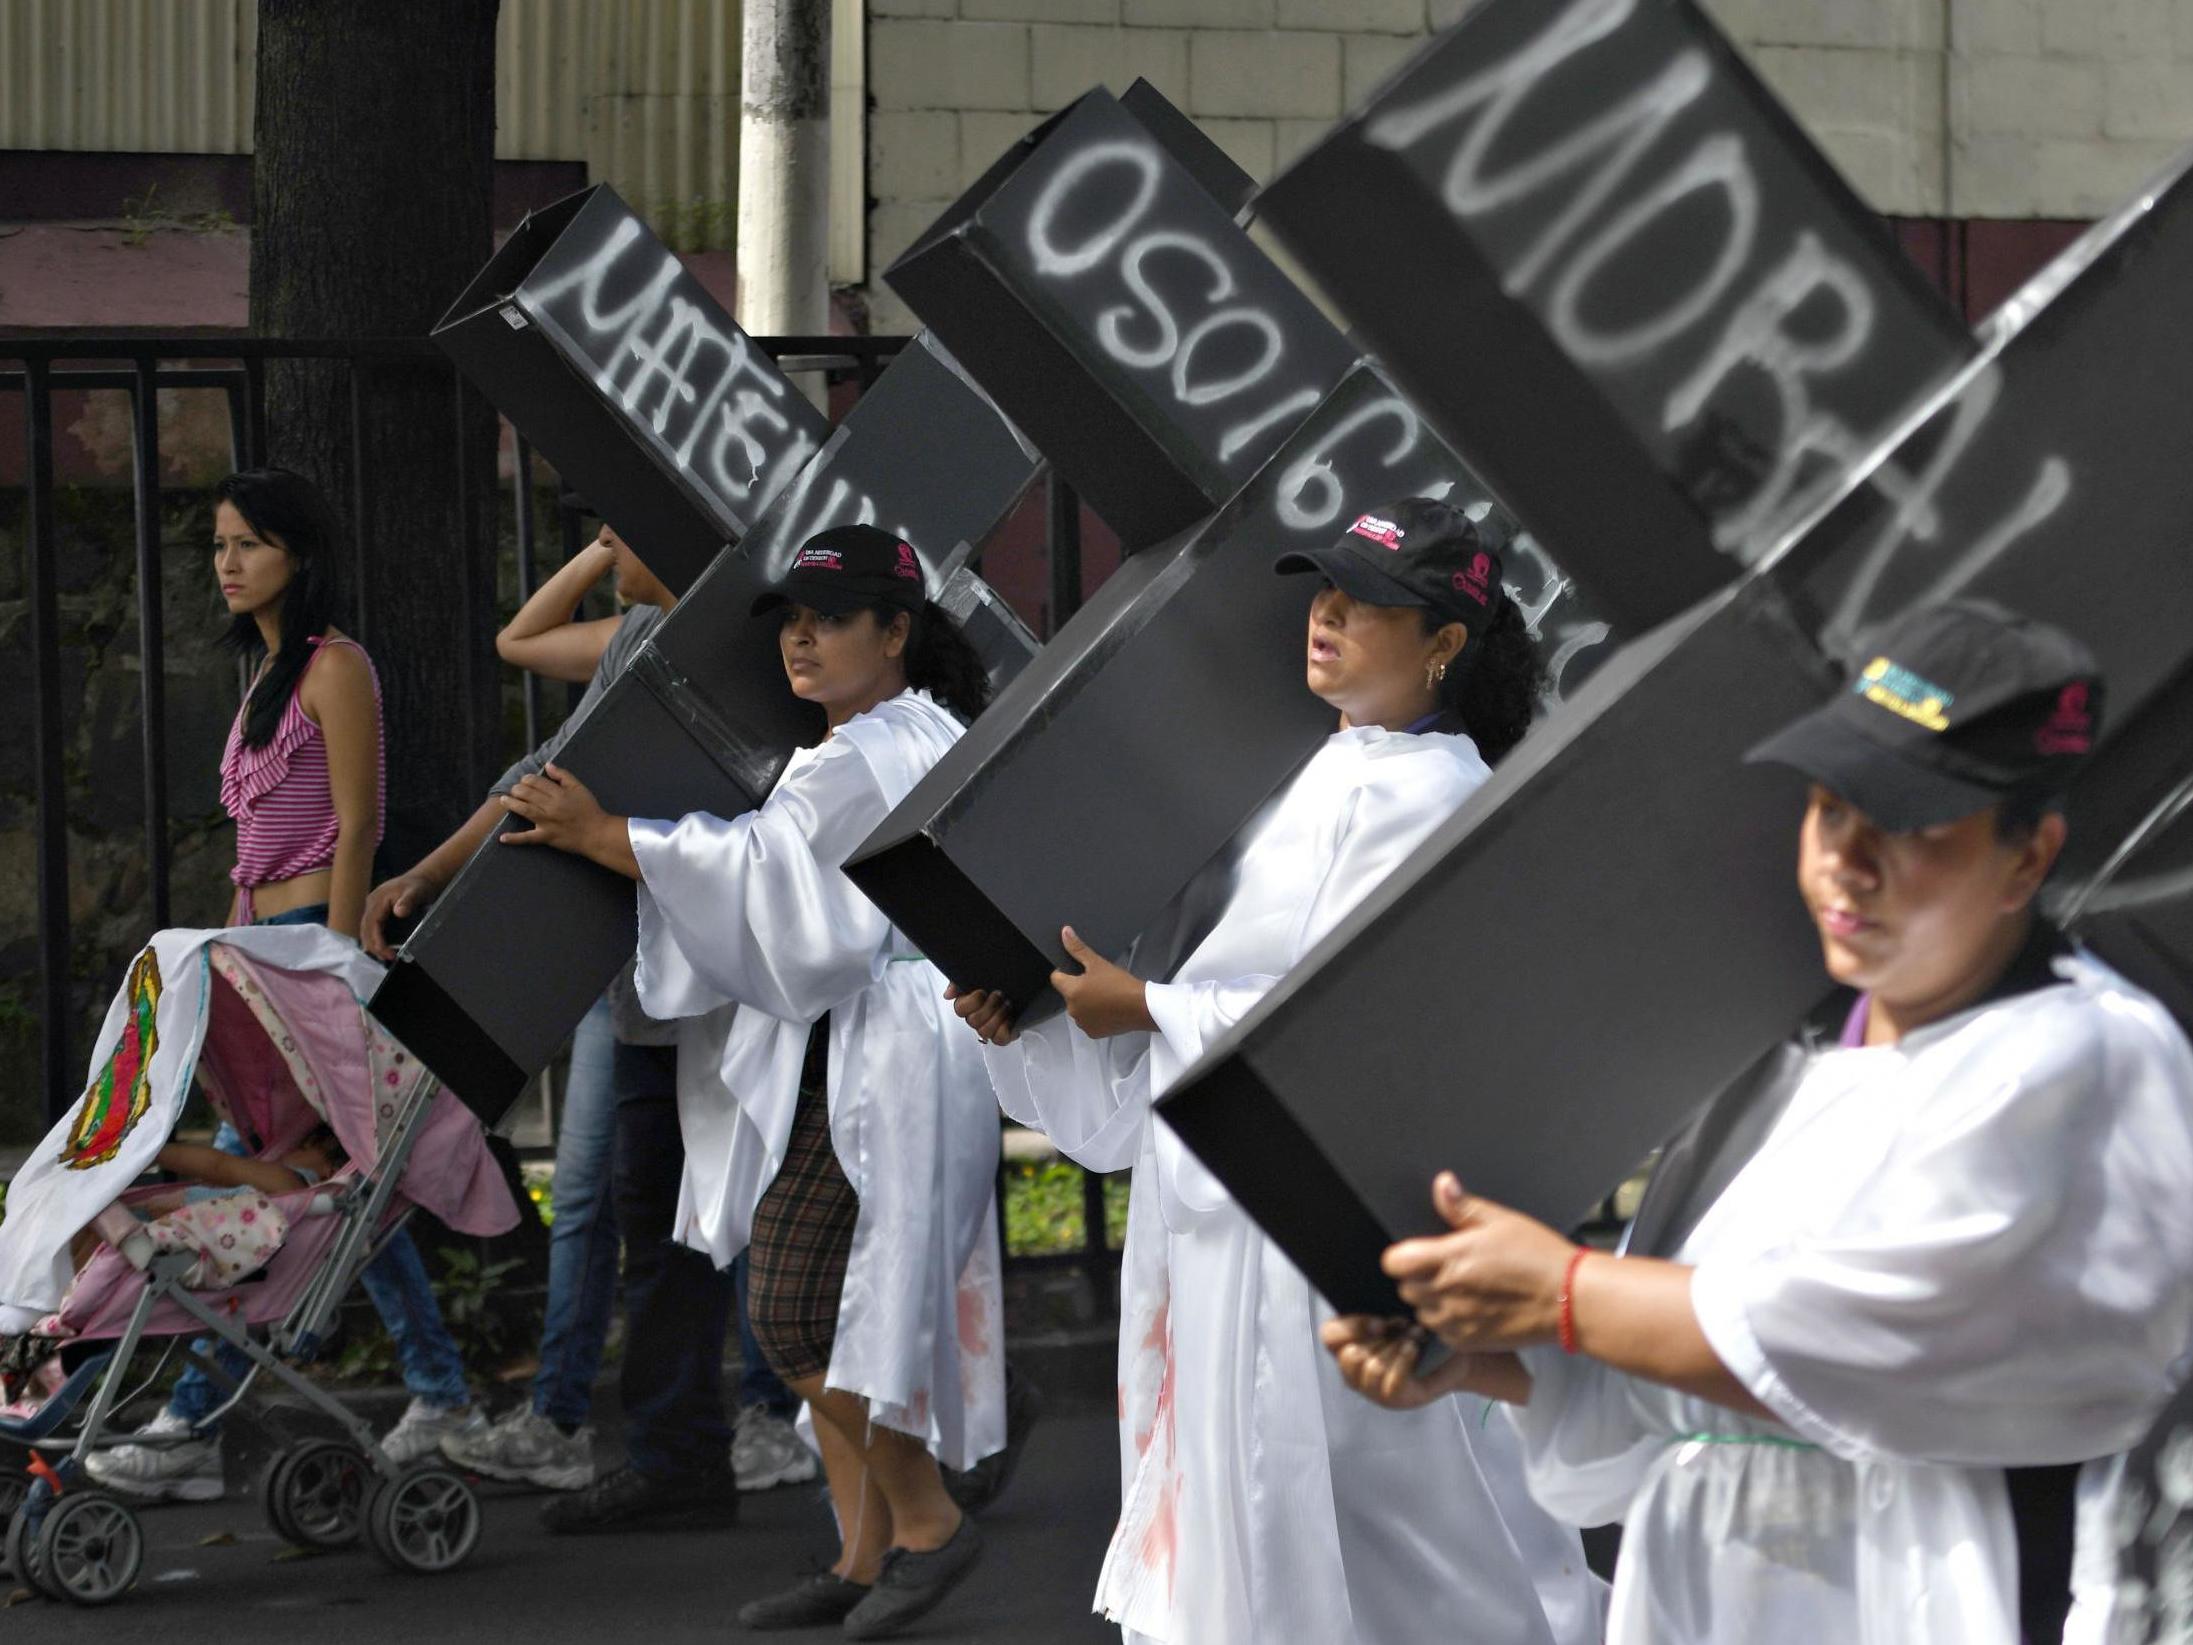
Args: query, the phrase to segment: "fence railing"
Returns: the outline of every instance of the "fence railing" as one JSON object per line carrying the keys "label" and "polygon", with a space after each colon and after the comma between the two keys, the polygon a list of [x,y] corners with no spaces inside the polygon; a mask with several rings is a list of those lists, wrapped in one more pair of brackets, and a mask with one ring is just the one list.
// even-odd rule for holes
{"label": "fence railing", "polygon": [[[26,434],[24,583],[31,657],[39,1024],[39,1083],[51,1118],[75,1102],[81,1077],[70,994],[70,854],[65,761],[64,644],[60,619],[54,412],[55,395],[90,389],[128,394],[135,549],[135,620],[139,645],[144,857],[150,932],[171,923],[172,828],[167,783],[168,732],[163,653],[160,391],[173,389],[212,390],[225,396],[232,465],[260,466],[267,456],[266,370],[272,360],[327,360],[347,366],[351,550],[362,573],[369,555],[364,504],[374,482],[366,438],[376,369],[397,362],[447,363],[437,347],[424,338],[295,339],[240,336],[72,333],[0,337],[0,360],[19,367],[0,371],[0,396],[20,395]],[[787,372],[823,371],[828,382],[867,388],[909,338],[801,336],[754,339]],[[1070,489],[1046,474],[1049,611],[1054,627],[1078,608],[1082,577],[1078,503]],[[516,434],[509,500],[520,602],[536,588],[541,523],[532,486],[530,444]],[[468,492],[466,414],[477,393],[448,366],[457,487]],[[1100,1181],[1085,1183],[1085,1248],[1066,1260],[1108,1262]],[[528,747],[540,738],[540,680],[523,677],[524,726]],[[562,554],[578,547],[578,517],[558,509]],[[462,509],[467,559],[494,548],[473,540],[472,511]]]}

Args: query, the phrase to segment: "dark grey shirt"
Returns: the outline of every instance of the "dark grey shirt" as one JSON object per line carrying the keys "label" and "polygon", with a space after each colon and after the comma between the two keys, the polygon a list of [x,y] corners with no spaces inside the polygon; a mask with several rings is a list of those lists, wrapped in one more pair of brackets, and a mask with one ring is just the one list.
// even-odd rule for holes
{"label": "dark grey shirt", "polygon": [[539,774],[558,755],[573,732],[639,650],[665,615],[660,608],[645,604],[629,606],[608,643],[578,704],[555,732],[510,767],[489,790],[491,794],[506,794],[522,777]]}
{"label": "dark grey shirt", "polygon": [[[491,794],[507,793],[525,776],[539,774],[561,751],[569,737],[650,636],[665,614],[659,607],[641,604],[629,608],[612,636],[581,699],[566,720],[541,745],[515,763],[492,785]],[[616,1038],[623,1043],[638,1045],[667,1045],[675,1043],[676,1027],[647,1017],[638,1004],[634,975],[636,956],[627,962],[607,990]]]}

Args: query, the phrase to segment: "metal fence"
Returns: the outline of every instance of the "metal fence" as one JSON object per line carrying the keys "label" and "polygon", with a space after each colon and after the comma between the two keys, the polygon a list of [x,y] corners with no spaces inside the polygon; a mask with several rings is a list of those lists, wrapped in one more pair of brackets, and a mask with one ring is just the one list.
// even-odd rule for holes
{"label": "metal fence", "polygon": [[[269,360],[335,361],[347,366],[351,485],[348,513],[358,569],[366,566],[365,499],[373,482],[364,438],[377,368],[388,363],[444,360],[428,339],[321,339],[73,333],[0,338],[0,360],[20,367],[0,373],[0,395],[20,394],[26,435],[25,588],[31,658],[41,1087],[53,1118],[74,1104],[79,1080],[70,996],[70,864],[64,748],[63,662],[55,507],[54,397],[73,390],[123,391],[129,396],[141,713],[144,854],[149,888],[150,931],[170,924],[171,820],[166,778],[168,731],[164,686],[159,392],[164,389],[216,390],[226,397],[232,464],[240,469],[263,464],[267,450],[265,376]],[[811,336],[754,339],[786,371],[822,371],[830,383],[867,388],[908,338]],[[1082,578],[1078,501],[1068,487],[1048,476],[1046,546],[1053,627],[1079,607]],[[537,586],[540,522],[531,481],[532,451],[520,435],[508,501],[516,549],[517,597],[522,602]],[[1084,1248],[1050,1260],[1109,1263],[1101,1181],[1089,1176],[1083,1184]],[[451,430],[460,492],[470,488],[463,428],[476,392],[449,367]],[[540,680],[523,678],[524,728],[529,747],[540,739]],[[561,552],[577,548],[577,517],[560,510]],[[463,510],[466,557],[495,550],[475,540],[472,511]]]}

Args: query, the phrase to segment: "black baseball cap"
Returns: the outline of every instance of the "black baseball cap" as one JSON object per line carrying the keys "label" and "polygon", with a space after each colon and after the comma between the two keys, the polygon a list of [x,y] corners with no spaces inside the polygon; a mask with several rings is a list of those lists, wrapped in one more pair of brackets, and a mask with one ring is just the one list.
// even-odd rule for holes
{"label": "black baseball cap", "polygon": [[1318,572],[1352,598],[1374,605],[1427,607],[1443,618],[1468,625],[1473,642],[1504,597],[1500,556],[1477,524],[1445,501],[1408,496],[1361,515],[1327,548],[1286,553],[1273,562],[1278,574]]}
{"label": "black baseball cap", "polygon": [[880,604],[918,613],[926,600],[926,578],[920,558],[910,543],[873,525],[850,524],[829,528],[807,539],[794,556],[791,566],[776,588],[757,597],[750,610],[756,618],[795,604],[834,616]]}
{"label": "black baseball cap", "polygon": [[1961,819],[2014,797],[2049,801],[2065,793],[2099,735],[2104,691],[2096,659],[2080,642],[2062,631],[1982,600],[1958,600],[1920,608],[1861,635],[1851,682],[1826,704],[1749,750],[1746,762],[1789,765],[1832,791],[1893,833]]}

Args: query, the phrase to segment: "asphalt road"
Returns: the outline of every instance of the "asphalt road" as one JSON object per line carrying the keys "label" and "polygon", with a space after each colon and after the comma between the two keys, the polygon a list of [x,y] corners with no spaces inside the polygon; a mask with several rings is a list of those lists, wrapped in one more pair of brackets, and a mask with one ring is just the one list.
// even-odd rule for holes
{"label": "asphalt road", "polygon": [[[25,1598],[0,1615],[0,1638],[107,1645],[141,1639],[379,1645],[550,1645],[636,1641],[662,1645],[740,1637],[730,1620],[739,1603],[773,1589],[834,1550],[827,1507],[814,1485],[744,1497],[740,1525],[731,1531],[552,1537],[536,1521],[541,1494],[488,1483],[483,1544],[465,1568],[436,1578],[399,1575],[365,1550],[302,1556],[275,1537],[247,1492],[204,1505],[147,1507],[142,1518],[150,1548],[138,1588],[109,1610],[86,1610]],[[1096,1645],[1119,1637],[1087,1610],[1118,1498],[1113,1414],[1084,1405],[1046,1416],[1007,1492],[984,1515],[985,1559],[949,1603],[904,1637],[934,1642],[989,1641],[1004,1645]],[[786,1638],[834,1638],[828,1629]]]}

